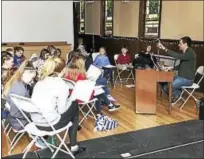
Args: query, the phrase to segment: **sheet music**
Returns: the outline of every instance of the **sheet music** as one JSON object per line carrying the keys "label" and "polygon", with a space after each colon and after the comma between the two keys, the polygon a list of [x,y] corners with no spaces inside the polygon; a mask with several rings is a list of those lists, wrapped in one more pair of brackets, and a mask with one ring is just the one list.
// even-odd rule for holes
{"label": "sheet music", "polygon": [[115,68],[117,66],[111,65],[107,65],[102,67],[106,68]]}
{"label": "sheet music", "polygon": [[105,92],[102,88],[105,86],[101,85],[99,86],[95,86],[94,91],[94,96],[100,95],[101,94]]}
{"label": "sheet music", "polygon": [[79,100],[85,102],[89,102],[90,98],[92,94],[95,89],[95,82],[88,80],[81,80],[77,82],[76,83],[70,98],[74,101],[75,100]]}
{"label": "sheet music", "polygon": [[93,65],[91,65],[86,73],[88,79],[90,79],[96,81],[102,73],[102,71],[97,67]]}

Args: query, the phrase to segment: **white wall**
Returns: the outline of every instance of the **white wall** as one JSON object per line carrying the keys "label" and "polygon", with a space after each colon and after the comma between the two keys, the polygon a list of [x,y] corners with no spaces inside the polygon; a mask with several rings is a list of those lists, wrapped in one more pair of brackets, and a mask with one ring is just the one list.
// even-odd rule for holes
{"label": "white wall", "polygon": [[38,42],[61,41],[66,41],[69,43],[73,44],[73,35],[74,37],[73,28],[73,1],[2,1],[2,42]]}

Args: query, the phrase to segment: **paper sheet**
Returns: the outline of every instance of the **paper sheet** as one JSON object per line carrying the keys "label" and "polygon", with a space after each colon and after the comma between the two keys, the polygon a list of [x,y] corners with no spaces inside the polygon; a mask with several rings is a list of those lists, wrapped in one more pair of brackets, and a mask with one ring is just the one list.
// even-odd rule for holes
{"label": "paper sheet", "polygon": [[79,100],[87,103],[87,101],[88,103],[93,92],[94,89],[95,91],[95,82],[88,80],[83,80],[76,82],[76,83],[70,98],[73,100]]}
{"label": "paper sheet", "polygon": [[104,66],[104,68],[115,68],[117,66],[111,65],[108,65]]}
{"label": "paper sheet", "polygon": [[95,82],[102,73],[101,69],[100,69],[97,67],[93,65],[91,65],[86,73],[88,79],[95,80]]}

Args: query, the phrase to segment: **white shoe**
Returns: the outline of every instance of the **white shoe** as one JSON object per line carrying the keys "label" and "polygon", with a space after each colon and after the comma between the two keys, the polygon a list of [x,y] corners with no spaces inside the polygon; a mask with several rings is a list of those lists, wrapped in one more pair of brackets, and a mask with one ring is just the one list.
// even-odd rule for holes
{"label": "white shoe", "polygon": [[44,141],[39,138],[38,138],[35,143],[35,146],[41,149],[43,149],[47,147],[47,146],[44,142]]}
{"label": "white shoe", "polygon": [[110,95],[107,96],[107,97],[110,101],[115,102],[116,100]]}

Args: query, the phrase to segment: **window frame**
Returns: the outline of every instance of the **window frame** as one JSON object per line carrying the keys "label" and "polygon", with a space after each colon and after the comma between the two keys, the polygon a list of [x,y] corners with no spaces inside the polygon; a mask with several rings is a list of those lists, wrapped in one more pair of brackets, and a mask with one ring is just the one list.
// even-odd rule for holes
{"label": "window frame", "polygon": [[112,20],[111,18],[112,27],[111,32],[113,33],[109,34],[106,34],[106,4],[107,0],[103,0],[102,3],[102,11],[101,9],[102,13],[102,14],[101,18],[102,16],[101,23],[101,35],[105,37],[113,37],[114,22],[114,0],[110,0],[112,1]]}
{"label": "window frame", "polygon": [[[79,5],[79,24],[78,33],[81,34],[85,34],[85,17],[86,17],[85,12],[86,14],[85,7],[85,0],[80,0]],[[82,33],[81,30],[81,5],[82,1],[84,4],[84,23],[83,21],[84,26],[84,30]]]}
{"label": "window frame", "polygon": [[141,27],[143,27],[142,31],[143,29],[142,34],[144,35],[141,35],[145,38],[160,38],[160,34],[161,24],[161,20],[162,6],[162,0],[157,0],[160,1],[159,11],[158,15],[159,13],[158,25],[157,29],[158,27],[158,36],[150,35],[146,35],[146,27],[147,23],[145,22],[147,22],[146,17],[147,13],[146,15],[147,8],[147,6],[148,8],[147,3],[149,0],[145,0],[144,3],[144,7],[143,18],[144,22],[143,20],[143,26]]}

